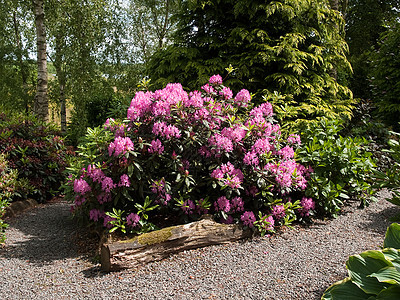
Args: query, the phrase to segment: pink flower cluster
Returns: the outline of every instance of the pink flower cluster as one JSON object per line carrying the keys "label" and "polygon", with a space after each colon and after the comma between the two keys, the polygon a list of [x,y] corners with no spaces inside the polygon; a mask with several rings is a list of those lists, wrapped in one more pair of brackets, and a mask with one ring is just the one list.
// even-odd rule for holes
{"label": "pink flower cluster", "polygon": [[275,205],[272,209],[272,214],[275,218],[277,220],[284,218],[286,213],[285,212],[284,205]]}
{"label": "pink flower cluster", "polygon": [[216,75],[214,75],[210,77],[209,82],[210,84],[215,85],[221,85],[223,81],[222,77],[218,74]]}
{"label": "pink flower cluster", "polygon": [[226,164],[222,164],[221,166],[217,168],[211,173],[211,177],[216,179],[222,181],[223,184],[228,186],[232,188],[240,188],[244,178],[242,171],[239,169],[235,169],[231,162],[227,162]]}
{"label": "pink flower cluster", "polygon": [[171,200],[171,195],[167,193],[166,188],[166,183],[164,178],[161,179],[157,181],[153,181],[151,185],[150,186],[151,192],[157,195],[157,199],[156,202],[165,205]]}
{"label": "pink flower cluster", "polygon": [[254,223],[256,220],[254,213],[251,211],[248,211],[244,212],[240,219],[243,223],[243,225],[247,226],[251,228],[252,228]]}
{"label": "pink flower cluster", "polygon": [[237,106],[240,107],[248,107],[248,104],[251,100],[251,96],[248,90],[244,89],[243,89],[237,93],[234,100]]}
{"label": "pink flower cluster", "polygon": [[174,138],[180,138],[181,136],[180,130],[174,125],[168,125],[164,122],[156,122],[158,123],[154,123],[152,131],[153,134],[157,135],[162,136],[169,140],[169,139]]}
{"label": "pink flower cluster", "polygon": [[148,151],[149,153],[162,154],[164,150],[164,146],[163,146],[161,141],[158,139],[151,141],[151,145],[148,149]]}
{"label": "pink flower cluster", "polygon": [[134,147],[133,143],[129,137],[116,137],[114,141],[109,144],[108,149],[109,156],[111,156],[114,154],[115,158],[122,154],[124,154],[128,151],[133,151]]}
{"label": "pink flower cluster", "polygon": [[310,212],[310,211],[315,209],[315,202],[310,198],[303,197],[301,201],[300,202],[301,207],[302,205],[302,209],[300,209],[300,215],[303,216],[309,216]]}
{"label": "pink flower cluster", "polygon": [[140,216],[135,213],[132,213],[127,216],[127,225],[131,227],[135,227],[139,224],[140,218]]}
{"label": "pink flower cluster", "polygon": [[91,191],[91,188],[87,182],[83,179],[75,179],[74,184],[74,192],[76,193],[80,193],[82,195],[86,194],[86,193]]}

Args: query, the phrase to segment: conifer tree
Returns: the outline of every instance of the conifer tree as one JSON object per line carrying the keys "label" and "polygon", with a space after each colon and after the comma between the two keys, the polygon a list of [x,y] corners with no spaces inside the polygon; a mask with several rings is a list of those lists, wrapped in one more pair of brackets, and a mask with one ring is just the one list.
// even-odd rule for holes
{"label": "conifer tree", "polygon": [[[149,74],[157,87],[169,82],[179,82],[191,89],[205,83],[210,75],[224,72],[225,68],[230,64],[236,69],[227,80],[235,90],[246,88],[256,94],[255,100],[261,101],[261,95],[265,96],[267,100],[275,103],[275,109],[280,119],[294,128],[322,117],[334,118],[351,116],[352,92],[340,82],[341,74],[351,72],[351,67],[346,57],[347,45],[343,38],[344,22],[338,11],[332,9],[328,0],[282,0],[276,1],[254,0],[211,0],[209,1],[185,1],[183,8],[178,16],[179,22],[173,45],[164,50],[156,52],[149,64]],[[333,74],[338,74],[337,80]]]}

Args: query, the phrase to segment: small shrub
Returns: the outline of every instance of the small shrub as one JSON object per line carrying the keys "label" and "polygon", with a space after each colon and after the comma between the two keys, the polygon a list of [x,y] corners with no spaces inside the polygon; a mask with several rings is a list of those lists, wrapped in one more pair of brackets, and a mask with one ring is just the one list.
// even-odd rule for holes
{"label": "small shrub", "polygon": [[372,158],[372,154],[364,149],[368,143],[366,139],[357,137],[353,138],[349,137],[342,137],[339,133],[341,128],[339,121],[332,121],[322,120],[318,126],[305,130],[302,136],[303,145],[298,152],[300,163],[311,165],[315,171],[311,174],[306,192],[306,196],[311,197],[315,200],[317,206],[316,210],[321,215],[336,217],[342,206],[347,199],[354,198],[361,198],[361,206],[369,205],[369,199],[374,199],[372,195],[376,192],[372,186],[373,180],[373,172],[376,166]]}
{"label": "small shrub", "polygon": [[350,256],[346,264],[348,271],[349,277],[332,285],[326,290],[321,299],[323,300],[362,299],[400,299],[400,231],[400,224],[394,223],[389,226],[386,234],[382,250],[374,250],[366,251],[358,255]]}
{"label": "small shrub", "polygon": [[69,169],[71,177],[65,187],[67,197],[74,201],[73,210],[75,215],[116,230],[135,233],[153,230],[157,224],[194,220],[207,213],[212,214],[217,220],[227,223],[240,222],[265,234],[282,225],[288,225],[299,217],[308,217],[314,206],[313,199],[302,197],[307,184],[308,169],[295,160],[295,150],[301,142],[299,136],[291,135],[287,140],[281,135],[280,126],[274,121],[271,103],[265,103],[253,108],[248,90],[241,90],[234,98],[232,91],[222,84],[222,78],[216,74],[202,87],[202,91],[185,92],[180,84],[168,84],[164,89],[153,92],[137,92],[127,112],[127,119],[123,121],[107,120],[103,128],[88,129],[88,133],[79,148],[79,156]]}
{"label": "small shrub", "polygon": [[31,197],[36,199],[41,202],[46,200],[55,193],[57,192],[62,182],[64,181],[63,172],[65,168],[68,153],[73,154],[65,146],[62,138],[58,135],[59,133],[53,126],[39,122],[33,118],[28,118],[19,116],[15,117],[11,117],[4,114],[0,114],[0,152],[7,153],[10,167],[18,170],[18,179],[25,179],[34,187],[34,191],[28,195],[21,195],[12,199]]}
{"label": "small shrub", "polygon": [[18,180],[18,174],[17,170],[10,168],[7,160],[5,154],[0,153],[0,243],[4,243],[5,239],[4,231],[8,226],[2,218],[11,200],[16,197],[20,197],[27,194],[32,191],[33,191],[33,187],[28,184],[26,180]]}
{"label": "small shrub", "polygon": [[[400,166],[400,133],[391,132],[392,136],[388,143],[390,147],[390,150],[387,150],[393,160],[393,164],[384,171],[386,172],[378,171],[376,173],[376,187],[381,188],[388,188],[392,193],[391,198],[387,198],[388,201],[396,205],[400,206],[400,172],[399,174]],[[400,221],[400,214],[395,219]]]}

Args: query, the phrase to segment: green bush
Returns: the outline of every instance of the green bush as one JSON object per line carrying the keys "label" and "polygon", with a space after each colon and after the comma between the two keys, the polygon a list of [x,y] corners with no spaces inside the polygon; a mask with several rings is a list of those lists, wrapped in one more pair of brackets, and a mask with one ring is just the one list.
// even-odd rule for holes
{"label": "green bush", "polygon": [[0,152],[7,153],[10,168],[18,170],[18,180],[24,179],[28,181],[35,189],[28,194],[14,195],[12,200],[23,199],[30,197],[42,202],[48,199],[57,192],[61,184],[64,180],[63,172],[65,168],[68,154],[72,154],[72,151],[68,150],[55,127],[50,124],[45,124],[38,121],[34,117],[12,116],[4,114],[0,114]]}
{"label": "green bush", "polygon": [[321,299],[323,300],[364,299],[400,299],[400,224],[394,223],[389,226],[386,234],[382,250],[374,250],[366,251],[358,255],[350,256],[346,264],[348,271],[349,277],[332,285],[326,290]]}
{"label": "green bush", "polygon": [[352,198],[359,198],[362,206],[368,205],[371,198],[375,192],[372,186],[372,182],[373,172],[376,166],[372,158],[372,154],[364,149],[368,143],[366,139],[357,137],[353,138],[349,137],[344,137],[339,134],[341,126],[339,121],[332,121],[322,120],[319,125],[305,130],[302,136],[302,140],[303,144],[297,153],[302,164],[309,165],[315,169],[311,174],[306,191],[306,196],[314,199],[316,203],[316,209],[319,214],[323,215],[336,217],[345,201]]}
{"label": "green bush", "polygon": [[2,218],[11,200],[15,197],[21,197],[33,191],[34,189],[27,181],[23,179],[18,180],[18,174],[17,170],[10,168],[5,154],[0,153],[0,243],[4,242],[5,238],[4,231],[8,226]]}
{"label": "green bush", "polygon": [[[390,150],[388,150],[392,157],[393,161],[392,165],[385,170],[385,172],[379,171],[376,172],[376,187],[381,188],[388,188],[392,193],[391,198],[385,199],[396,205],[400,206],[400,172],[399,174],[400,166],[400,133],[392,132],[391,131],[392,137],[389,141]],[[396,217],[396,221],[400,219],[400,215]]]}

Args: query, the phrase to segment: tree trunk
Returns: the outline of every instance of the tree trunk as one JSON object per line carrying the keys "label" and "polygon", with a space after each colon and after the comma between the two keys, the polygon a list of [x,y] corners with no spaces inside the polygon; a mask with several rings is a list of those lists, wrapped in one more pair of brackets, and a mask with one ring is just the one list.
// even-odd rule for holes
{"label": "tree trunk", "polygon": [[19,30],[19,23],[17,20],[16,12],[14,10],[13,15],[13,21],[15,37],[17,48],[17,52],[16,52],[18,63],[19,61],[21,75],[23,90],[23,97],[25,109],[25,113],[28,114],[29,108],[28,102],[28,98],[27,73],[26,68],[24,64],[22,54],[23,52],[21,40],[21,36]]}
{"label": "tree trunk", "polygon": [[55,59],[54,64],[58,80],[59,88],[59,95],[60,111],[61,129],[62,133],[65,133],[67,129],[66,112],[66,103],[65,90],[66,80],[65,73],[63,69],[63,65],[64,63],[62,57],[62,51],[61,49],[65,46],[63,41],[64,41],[63,37],[59,34],[56,36],[55,55]]}
{"label": "tree trunk", "polygon": [[36,29],[37,45],[37,65],[38,69],[37,82],[37,89],[35,99],[34,108],[34,112],[37,116],[40,119],[47,122],[49,118],[47,89],[48,81],[47,66],[46,43],[46,34],[44,22],[44,7],[43,9],[44,0],[33,0],[33,8],[34,12]]}

